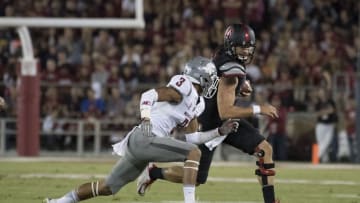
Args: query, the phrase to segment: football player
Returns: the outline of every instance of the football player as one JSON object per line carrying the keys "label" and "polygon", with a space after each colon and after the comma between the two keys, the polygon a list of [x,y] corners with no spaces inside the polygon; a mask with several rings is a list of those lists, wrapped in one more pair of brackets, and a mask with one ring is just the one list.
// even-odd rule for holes
{"label": "football player", "polygon": [[197,122],[196,117],[201,114],[205,106],[203,96],[210,99],[215,93],[216,87],[218,83],[218,79],[215,67],[211,60],[203,57],[196,57],[187,63],[183,74],[173,76],[167,86],[146,91],[141,95],[140,104],[140,109],[142,122],[139,126],[135,126],[120,143],[113,145],[114,151],[123,157],[116,164],[106,179],[83,184],[58,199],[45,198],[44,202],[49,203],[74,203],[98,196],[112,195],[116,193],[124,186],[137,178],[150,162],[168,162],[179,161],[184,162],[183,189],[185,203],[195,203],[195,187],[198,168],[201,152],[195,144],[174,139],[169,136],[175,127],[185,128],[185,130],[190,136],[201,137],[196,139],[205,142],[214,138],[231,132],[236,130],[238,124],[234,121],[225,122],[225,125],[205,133],[196,133],[197,129]]}
{"label": "football player", "polygon": [[[243,118],[259,114],[266,115],[272,117],[278,117],[277,109],[271,105],[267,104],[263,105],[255,105],[246,108],[235,106],[236,95],[249,96],[252,91],[249,81],[246,80],[246,64],[250,63],[254,55],[256,39],[255,34],[252,28],[245,24],[233,24],[228,26],[224,34],[224,44],[216,51],[213,61],[216,66],[218,75],[220,79],[216,93],[214,97],[205,99],[206,107],[204,111],[198,119],[203,131],[208,131],[220,127],[225,120],[231,118]],[[258,159],[256,163],[257,167],[255,173],[262,188],[264,203],[270,203],[279,202],[275,197],[274,187],[275,165],[272,158],[272,147],[259,132],[258,130],[245,120],[238,120],[239,127],[238,130],[227,135],[217,138],[199,146],[202,153],[197,179],[197,184],[204,184],[207,179],[215,148],[222,142],[230,145],[251,155],[255,155]],[[181,182],[183,171],[182,167],[177,166],[161,169],[151,163],[138,179],[138,185],[137,190],[140,195],[144,195],[148,187],[157,179],[163,179],[175,182]]]}

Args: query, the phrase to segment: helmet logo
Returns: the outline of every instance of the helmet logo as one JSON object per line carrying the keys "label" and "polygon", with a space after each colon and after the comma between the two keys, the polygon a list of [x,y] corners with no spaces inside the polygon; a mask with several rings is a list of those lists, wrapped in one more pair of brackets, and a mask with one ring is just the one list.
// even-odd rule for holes
{"label": "helmet logo", "polygon": [[249,32],[245,32],[245,41],[248,42],[250,37],[248,33]]}
{"label": "helmet logo", "polygon": [[228,39],[229,39],[233,32],[233,31],[232,27],[231,27],[227,28],[227,30],[225,32],[225,38]]}

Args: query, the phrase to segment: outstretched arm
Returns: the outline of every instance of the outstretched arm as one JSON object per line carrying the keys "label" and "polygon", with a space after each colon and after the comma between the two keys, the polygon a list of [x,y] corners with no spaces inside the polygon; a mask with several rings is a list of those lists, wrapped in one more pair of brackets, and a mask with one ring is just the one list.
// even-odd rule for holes
{"label": "outstretched arm", "polygon": [[236,92],[236,88],[239,80],[235,77],[222,77],[219,82],[217,98],[218,104],[218,108],[219,114],[221,119],[238,118],[242,118],[251,116],[255,114],[260,114],[267,115],[274,118],[278,116],[276,108],[271,105],[267,104],[259,106],[255,105],[252,107],[246,107],[248,108],[243,107],[235,106]]}
{"label": "outstretched arm", "polygon": [[222,135],[226,135],[232,132],[236,132],[239,125],[239,124],[236,120],[232,120],[230,119],[226,121],[218,128],[204,132],[196,131],[197,127],[197,121],[195,118],[189,125],[188,127],[191,127],[193,131],[185,131],[186,135],[185,133],[186,142],[189,142],[195,144],[202,144]]}

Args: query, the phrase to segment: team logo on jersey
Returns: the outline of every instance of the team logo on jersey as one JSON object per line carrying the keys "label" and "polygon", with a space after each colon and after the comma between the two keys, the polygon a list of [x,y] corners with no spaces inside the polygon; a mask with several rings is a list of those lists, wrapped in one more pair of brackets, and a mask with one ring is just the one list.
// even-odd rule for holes
{"label": "team logo on jersey", "polygon": [[250,39],[249,33],[247,31],[245,34],[245,40],[247,43]]}
{"label": "team logo on jersey", "polygon": [[142,105],[152,105],[150,101],[144,101],[143,100]]}

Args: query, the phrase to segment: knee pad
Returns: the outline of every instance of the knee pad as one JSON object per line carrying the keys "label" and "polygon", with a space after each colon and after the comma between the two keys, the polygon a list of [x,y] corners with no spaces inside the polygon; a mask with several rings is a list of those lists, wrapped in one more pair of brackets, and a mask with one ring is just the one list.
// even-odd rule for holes
{"label": "knee pad", "polygon": [[261,149],[257,148],[256,147],[255,154],[259,159],[259,161],[256,161],[256,164],[259,168],[255,170],[255,175],[256,175],[262,178],[261,179],[262,185],[268,185],[268,176],[275,176],[276,172],[272,169],[275,168],[275,164],[273,163],[264,163],[264,161],[265,151]]}
{"label": "knee pad", "polygon": [[256,175],[262,178],[261,179],[262,185],[268,185],[268,176],[275,176],[276,172],[272,169],[276,166],[275,165],[274,163],[261,163],[261,161],[257,161],[256,164],[257,164],[259,168],[255,170],[255,175]]}

